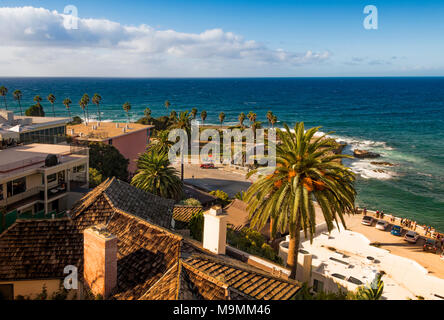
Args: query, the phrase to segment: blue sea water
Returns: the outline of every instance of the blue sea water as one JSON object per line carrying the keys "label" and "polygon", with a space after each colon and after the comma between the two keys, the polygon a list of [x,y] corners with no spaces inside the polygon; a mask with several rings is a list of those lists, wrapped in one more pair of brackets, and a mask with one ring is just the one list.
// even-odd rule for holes
{"label": "blue sea water", "polygon": [[[335,131],[333,137],[348,143],[347,154],[356,148],[382,153],[382,158],[375,161],[387,161],[396,165],[392,167],[373,166],[370,160],[347,161],[348,165],[357,173],[358,204],[371,209],[377,209],[415,220],[419,223],[432,225],[444,232],[444,78],[272,78],[250,79],[115,79],[93,78],[0,78],[0,85],[5,85],[9,90],[7,101],[10,108],[18,111],[18,106],[10,94],[17,88],[23,92],[23,106],[31,106],[34,95],[41,95],[44,99],[51,92],[57,97],[55,109],[57,116],[66,116],[67,112],[61,101],[68,96],[73,102],[71,109],[73,115],[84,116],[77,102],[85,92],[91,96],[97,92],[102,96],[102,118],[114,121],[127,119],[122,106],[127,100],[132,105],[131,120],[138,120],[146,107],[151,108],[155,117],[167,114],[163,102],[169,99],[175,111],[188,110],[194,107],[208,112],[206,123],[218,123],[218,115],[222,110],[226,115],[226,123],[236,123],[239,112],[255,111],[259,121],[266,123],[265,113],[270,109],[281,121],[292,125],[298,121],[304,121],[308,127],[321,126],[323,132]],[[91,104],[89,108],[90,117],[97,118],[96,107]],[[51,116],[51,106],[45,99],[43,105],[47,114]]]}

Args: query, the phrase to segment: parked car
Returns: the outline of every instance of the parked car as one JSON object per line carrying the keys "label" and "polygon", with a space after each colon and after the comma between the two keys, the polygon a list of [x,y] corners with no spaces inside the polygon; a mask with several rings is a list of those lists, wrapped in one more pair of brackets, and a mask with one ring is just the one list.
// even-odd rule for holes
{"label": "parked car", "polygon": [[391,230],[391,234],[397,236],[401,236],[402,234],[402,230],[403,230],[401,226],[400,226],[397,225],[393,226]]}
{"label": "parked car", "polygon": [[419,238],[419,234],[413,231],[409,231],[405,234],[404,239],[406,241],[412,243],[416,243]]}
{"label": "parked car", "polygon": [[376,224],[376,229],[382,230],[384,231],[388,228],[389,224],[387,221],[383,220],[379,220]]}
{"label": "parked car", "polygon": [[200,165],[200,168],[205,169],[211,169],[215,168],[215,167],[214,163],[204,163]]}
{"label": "parked car", "polygon": [[369,216],[364,216],[361,222],[364,225],[371,226],[373,222],[373,218]]}
{"label": "parked car", "polygon": [[423,251],[429,252],[438,253],[438,242],[436,240],[427,238],[425,243],[423,247]]}

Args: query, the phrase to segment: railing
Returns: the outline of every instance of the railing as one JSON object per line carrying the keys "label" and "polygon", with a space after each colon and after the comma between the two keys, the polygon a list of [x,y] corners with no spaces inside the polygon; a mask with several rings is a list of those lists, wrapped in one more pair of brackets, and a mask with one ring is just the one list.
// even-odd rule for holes
{"label": "railing", "polygon": [[20,201],[22,201],[34,196],[39,195],[39,193],[42,189],[44,187],[35,187],[33,188],[27,189],[26,191],[19,194],[7,197],[7,198],[0,201],[0,206],[6,206],[11,205]]}

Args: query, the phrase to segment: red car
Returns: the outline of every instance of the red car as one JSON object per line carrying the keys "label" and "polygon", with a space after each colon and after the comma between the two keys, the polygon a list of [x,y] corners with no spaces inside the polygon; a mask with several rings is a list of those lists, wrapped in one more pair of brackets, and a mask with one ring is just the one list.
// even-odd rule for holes
{"label": "red car", "polygon": [[215,167],[216,166],[212,163],[203,163],[205,164],[201,164],[200,167],[200,168],[205,169],[214,169]]}
{"label": "red car", "polygon": [[436,240],[432,239],[427,239],[425,245],[424,243],[423,250],[426,251],[436,253],[438,253],[438,245]]}

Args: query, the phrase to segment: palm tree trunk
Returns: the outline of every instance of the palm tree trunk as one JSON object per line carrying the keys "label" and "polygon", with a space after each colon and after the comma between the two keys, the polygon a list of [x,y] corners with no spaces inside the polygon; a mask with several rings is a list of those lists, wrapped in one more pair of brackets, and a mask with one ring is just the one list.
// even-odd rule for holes
{"label": "palm tree trunk", "polygon": [[97,103],[98,111],[99,122],[101,122],[101,118],[100,109],[99,103],[98,105]]}
{"label": "palm tree trunk", "polygon": [[89,111],[87,106],[86,108],[86,122],[89,123],[89,112],[87,111]]}
{"label": "palm tree trunk", "polygon": [[54,103],[53,105],[52,103],[52,108],[54,118],[55,116]]}
{"label": "palm tree trunk", "polygon": [[274,220],[273,218],[270,218],[270,230],[269,228],[270,236],[270,240],[274,240],[273,234],[273,230]]}
{"label": "palm tree trunk", "polygon": [[6,96],[4,96],[4,101],[5,109],[8,110],[7,104],[6,101]]}
{"label": "palm tree trunk", "polygon": [[19,99],[18,101],[21,115],[22,117],[23,115],[21,104]]}
{"label": "palm tree trunk", "polygon": [[84,113],[85,124],[87,124],[87,119],[85,109],[84,111],[83,109]]}
{"label": "palm tree trunk", "polygon": [[300,237],[300,225],[297,221],[296,225],[292,225],[295,227],[292,227],[293,231],[290,230],[290,237],[289,248],[288,252],[287,265],[290,268],[291,272],[289,278],[295,280],[296,278],[298,255],[299,251]]}

